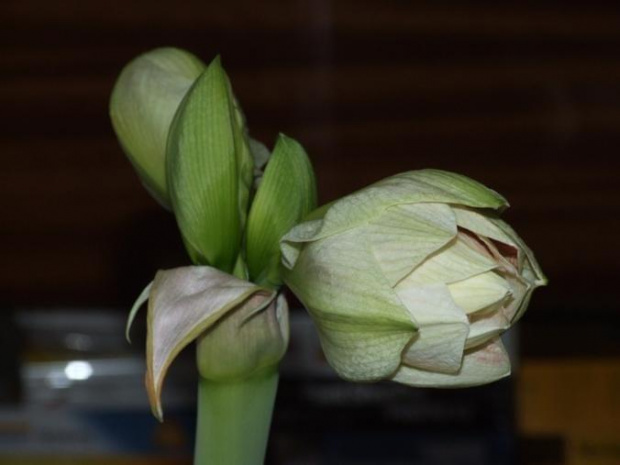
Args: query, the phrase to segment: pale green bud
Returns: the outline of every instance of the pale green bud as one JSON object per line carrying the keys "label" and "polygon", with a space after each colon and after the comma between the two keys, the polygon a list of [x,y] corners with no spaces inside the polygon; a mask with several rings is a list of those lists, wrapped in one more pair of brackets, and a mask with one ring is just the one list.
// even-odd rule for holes
{"label": "pale green bud", "polygon": [[114,129],[121,145],[135,168],[147,190],[164,206],[169,207],[170,203],[166,180],[166,144],[170,125],[177,109],[183,98],[195,80],[206,67],[198,58],[186,51],[171,47],[155,49],[139,56],[126,65],[115,83],[110,102],[110,115]]}
{"label": "pale green bud", "polygon": [[281,241],[285,281],[305,305],[316,323],[327,359],[342,377],[355,381],[388,379],[415,386],[468,386],[487,383],[509,375],[510,363],[498,336],[518,319],[526,309],[532,291],[547,282],[532,253],[512,229],[498,218],[497,213],[508,205],[500,195],[463,176],[434,169],[405,173],[386,179],[333,203],[291,230]]}

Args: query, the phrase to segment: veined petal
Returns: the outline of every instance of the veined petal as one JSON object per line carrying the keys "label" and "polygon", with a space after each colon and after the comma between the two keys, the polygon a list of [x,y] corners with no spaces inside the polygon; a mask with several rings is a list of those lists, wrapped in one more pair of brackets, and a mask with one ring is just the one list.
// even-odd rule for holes
{"label": "veined petal", "polygon": [[322,227],[322,219],[318,219],[316,220],[306,221],[292,228],[280,241],[280,245],[282,256],[282,262],[285,267],[290,270],[294,268],[304,243],[311,240]]}
{"label": "veined petal", "polygon": [[464,356],[461,368],[457,373],[453,374],[440,373],[422,370],[403,365],[392,378],[392,380],[403,384],[420,387],[457,388],[475,386],[489,383],[510,375],[510,361],[502,343],[498,338],[481,347],[467,351]]}
{"label": "veined petal", "polygon": [[332,367],[343,377],[350,380],[363,381],[377,380],[388,376],[398,368],[402,351],[415,332],[416,327],[405,307],[390,287],[381,272],[365,239],[363,230],[354,230],[343,234],[307,244],[301,251],[292,270],[284,269],[284,280],[309,311],[318,329],[325,354]]}
{"label": "veined petal", "polygon": [[516,243],[511,236],[507,234],[494,223],[491,219],[497,219],[497,215],[492,217],[493,213],[489,214],[482,213],[478,211],[454,205],[453,210],[456,217],[457,224],[461,227],[478,234],[512,246],[517,247]]}
{"label": "veined petal", "polygon": [[449,291],[457,305],[463,309],[468,314],[474,313],[502,303],[511,293],[510,285],[498,274],[493,271],[489,271],[448,285]]}
{"label": "veined petal", "polygon": [[374,219],[389,207],[401,204],[416,203],[441,203],[463,205],[473,207],[499,209],[505,208],[508,204],[503,197],[479,183],[461,175],[438,170],[420,170],[400,174],[387,178],[339,200],[333,203],[325,215],[323,226],[313,239],[323,238],[364,224]]}
{"label": "veined petal", "polygon": [[162,386],[168,367],[181,350],[227,313],[248,305],[253,309],[265,307],[273,299],[275,292],[264,289],[210,267],[182,267],[158,272],[153,283],[149,298],[147,325],[147,366],[146,385],[154,415],[162,419],[162,411],[160,398]]}
{"label": "veined petal", "polygon": [[382,270],[392,287],[431,254],[445,245],[456,236],[457,231],[455,219],[451,209],[447,205],[428,203],[404,204],[391,207],[371,222],[368,228],[368,239],[372,250]]}
{"label": "veined petal", "polygon": [[445,284],[435,284],[426,286],[409,288],[397,291],[398,296],[410,312],[419,329],[416,337],[406,350],[403,356],[403,363],[416,368],[444,373],[456,373],[461,366],[465,341],[468,335],[469,330],[467,317],[462,309],[455,304]]}
{"label": "veined petal", "polygon": [[497,337],[511,326],[510,320],[507,318],[503,309],[499,309],[493,312],[470,315],[470,331],[466,343],[467,349],[483,344],[489,340]]}
{"label": "veined petal", "polygon": [[448,284],[463,280],[494,269],[497,265],[490,257],[482,254],[468,245],[469,238],[462,233],[458,233],[457,237],[422,263],[396,285],[396,289],[402,289],[435,283],[444,283]]}

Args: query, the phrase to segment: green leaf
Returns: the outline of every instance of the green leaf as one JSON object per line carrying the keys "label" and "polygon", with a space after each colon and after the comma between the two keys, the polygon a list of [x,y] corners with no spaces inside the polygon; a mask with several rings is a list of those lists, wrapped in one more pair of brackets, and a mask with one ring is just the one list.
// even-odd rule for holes
{"label": "green leaf", "polygon": [[196,339],[228,313],[240,311],[242,315],[253,314],[268,305],[275,298],[275,292],[261,288],[249,282],[241,280],[214,268],[190,266],[158,272],[153,282],[149,298],[147,325],[147,364],[146,387],[154,414],[160,419],[162,418],[161,393],[163,382],[169,366],[183,348]]}
{"label": "green leaf", "polygon": [[169,208],[170,204],[166,180],[166,143],[171,122],[175,113],[183,98],[195,80],[205,70],[205,65],[198,58],[186,51],[170,47],[155,49],[139,56],[125,66],[116,82],[112,92],[109,111],[113,127],[123,149],[139,175],[145,187],[163,206]]}
{"label": "green leaf", "polygon": [[242,115],[236,110],[228,78],[217,57],[194,84],[183,101],[172,124],[167,151],[167,176],[172,204],[185,245],[194,263],[209,265],[228,272],[234,268],[239,253],[242,231],[252,179],[253,162],[242,126]]}
{"label": "green leaf", "polygon": [[282,237],[306,215],[316,207],[316,182],[311,164],[302,146],[294,140],[280,133],[249,213],[246,241],[248,270],[252,281],[272,287],[277,287],[282,283],[279,271],[280,254],[279,243]]}

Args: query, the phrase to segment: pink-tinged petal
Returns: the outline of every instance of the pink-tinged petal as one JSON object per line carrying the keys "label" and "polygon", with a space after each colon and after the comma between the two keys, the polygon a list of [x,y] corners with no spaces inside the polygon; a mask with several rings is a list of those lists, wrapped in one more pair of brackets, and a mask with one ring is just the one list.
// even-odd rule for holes
{"label": "pink-tinged petal", "polygon": [[153,283],[149,298],[147,325],[147,362],[146,387],[154,414],[160,419],[162,418],[161,393],[163,382],[169,366],[181,350],[227,313],[250,305],[257,310],[268,305],[275,296],[275,291],[267,290],[213,268],[206,267],[184,267],[158,272]]}
{"label": "pink-tinged petal", "polygon": [[510,362],[501,340],[498,338],[480,347],[466,352],[463,361],[461,368],[457,373],[452,374],[440,373],[418,369],[403,365],[400,368],[392,378],[392,380],[403,384],[420,387],[457,388],[475,386],[490,383],[510,375]]}

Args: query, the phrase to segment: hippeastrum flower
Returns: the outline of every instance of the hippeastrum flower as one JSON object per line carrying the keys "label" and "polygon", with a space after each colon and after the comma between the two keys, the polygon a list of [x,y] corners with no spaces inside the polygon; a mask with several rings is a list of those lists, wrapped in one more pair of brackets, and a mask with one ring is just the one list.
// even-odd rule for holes
{"label": "hippeastrum flower", "polygon": [[323,349],[330,364],[345,379],[356,381],[392,380],[413,386],[460,387],[487,383],[509,375],[510,363],[498,336],[523,315],[535,287],[546,284],[546,280],[531,251],[513,230],[497,216],[508,204],[503,197],[467,177],[436,170],[423,170],[400,174],[381,181],[318,210],[305,222],[293,228],[281,241],[285,281],[305,305],[318,328]]}
{"label": "hippeastrum flower", "polygon": [[110,103],[110,115],[114,129],[121,145],[135,168],[147,190],[164,206],[169,207],[170,202],[166,180],[165,165],[166,144],[170,125],[180,103],[196,79],[205,69],[204,63],[189,52],[176,48],[168,47],[155,49],[137,57],[124,67],[114,86]]}

